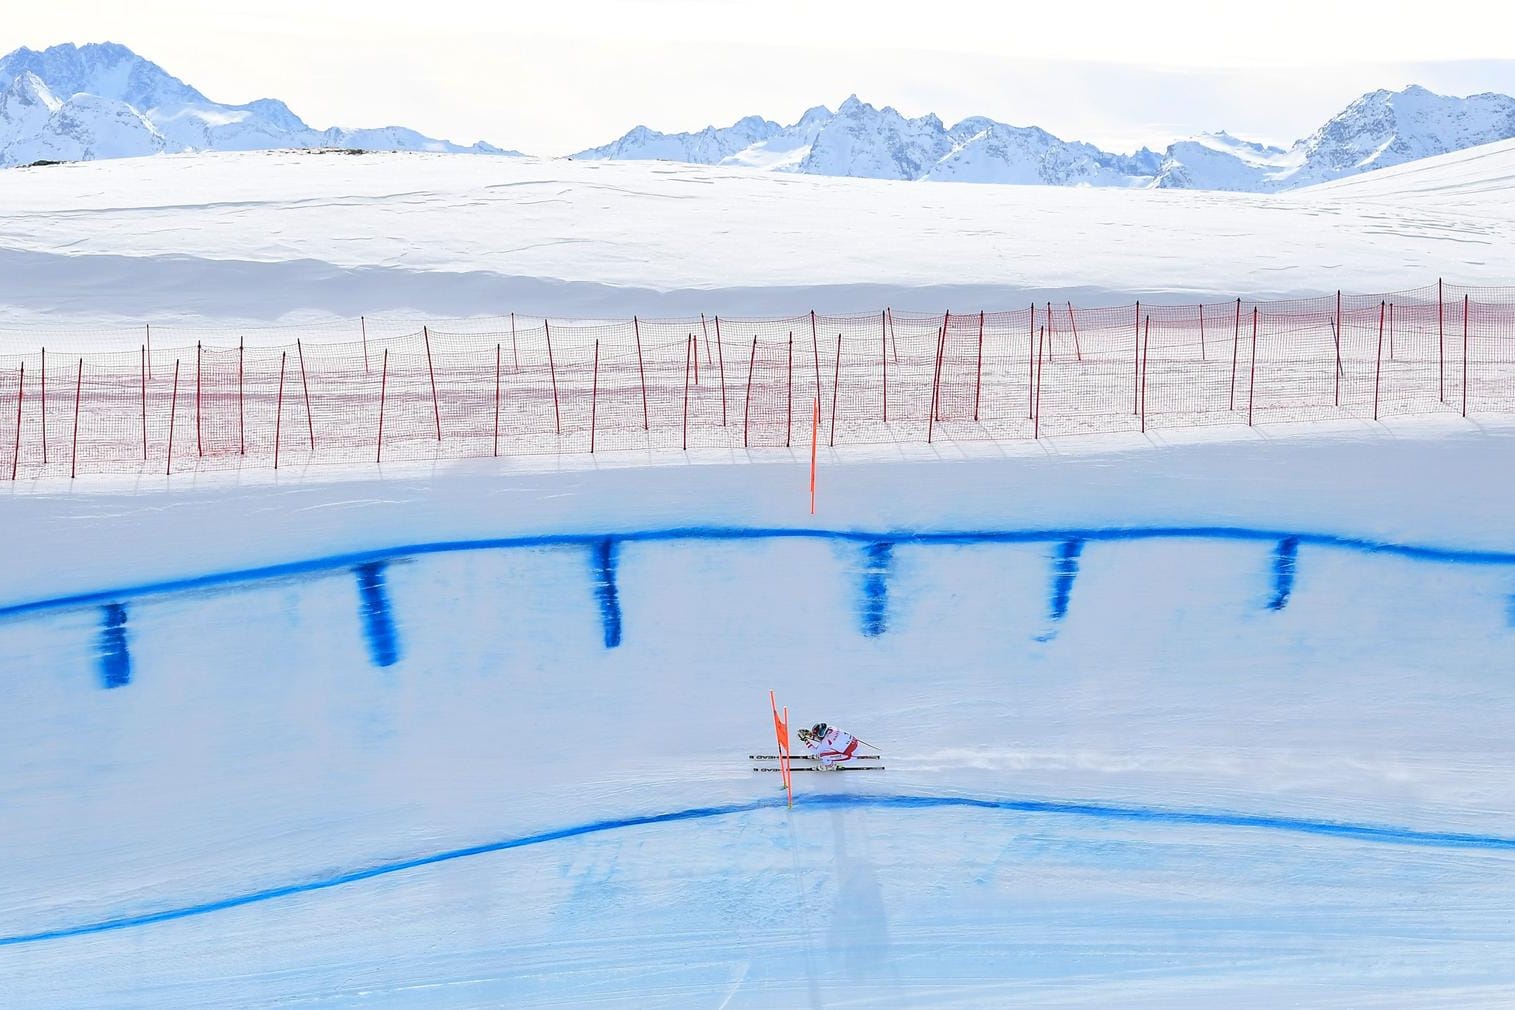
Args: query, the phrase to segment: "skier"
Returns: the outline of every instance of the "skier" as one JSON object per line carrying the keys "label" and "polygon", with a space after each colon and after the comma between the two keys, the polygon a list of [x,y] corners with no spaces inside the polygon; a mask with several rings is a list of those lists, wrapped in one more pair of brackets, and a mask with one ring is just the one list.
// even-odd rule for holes
{"label": "skier", "polygon": [[859,745],[859,741],[854,737],[839,729],[820,722],[808,730],[802,728],[797,732],[801,741],[819,762],[819,767],[823,770],[836,770],[839,762],[848,761],[853,757]]}

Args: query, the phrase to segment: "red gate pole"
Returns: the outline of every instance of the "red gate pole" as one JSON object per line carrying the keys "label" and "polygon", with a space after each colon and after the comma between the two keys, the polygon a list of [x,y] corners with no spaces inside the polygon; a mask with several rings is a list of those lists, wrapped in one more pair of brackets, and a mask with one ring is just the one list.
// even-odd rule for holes
{"label": "red gate pole", "polygon": [[1234,398],[1238,356],[1239,327],[1241,300],[1239,297],[1236,302],[1236,318],[1233,336],[1233,356],[1228,406],[1228,410],[1234,410]]}
{"label": "red gate pole", "polygon": [[888,419],[887,408],[887,376],[888,354],[888,339],[886,323],[886,311],[881,311],[881,353],[882,375],[882,417],[883,423],[887,424]]}
{"label": "red gate pole", "polygon": [[244,365],[245,339],[239,336],[238,381],[239,430],[239,455],[245,455],[245,418],[244,395]]}
{"label": "red gate pole", "polygon": [[934,421],[938,411],[939,381],[947,329],[944,325],[939,331],[935,358],[932,389],[930,400],[928,419],[928,444],[932,442],[933,438]]}
{"label": "red gate pole", "polygon": [[281,364],[276,405],[276,419],[274,457],[274,469],[277,470],[281,445],[282,411],[282,401],[287,359],[287,351],[281,351]]}
{"label": "red gate pole", "polygon": [[787,367],[786,422],[786,447],[791,447],[792,431],[793,355],[793,338],[791,330],[788,337]]}
{"label": "red gate pole", "polygon": [[1043,368],[1044,347],[1047,342],[1045,323],[1039,330],[1036,349],[1036,366],[1035,389],[1033,407],[1033,439],[1039,438],[1040,398],[1041,380]]}
{"label": "red gate pole", "polygon": [[941,333],[941,340],[938,358],[935,400],[936,411],[940,412],[940,397],[939,392],[940,378],[945,366],[945,353],[950,325],[950,309],[944,315]]}
{"label": "red gate pole", "polygon": [[1395,360],[1394,343],[1394,303],[1388,303],[1388,334],[1389,358],[1391,361]]}
{"label": "red gate pole", "polygon": [[693,372],[693,384],[699,385],[698,369],[699,365],[698,360],[698,346],[693,336],[692,331],[686,332],[686,339],[693,347],[691,353]]}
{"label": "red gate pole", "polygon": [[1379,395],[1384,329],[1385,302],[1381,301],[1380,322],[1375,371],[1374,400],[1374,410],[1373,419],[1377,421],[1379,413]]}
{"label": "red gate pole", "polygon": [[820,401],[818,396],[814,402],[812,417],[812,439],[810,467],[810,514],[815,515],[816,479],[816,474],[818,450],[818,431],[820,420]]}
{"label": "red gate pole", "polygon": [[974,422],[979,421],[979,413],[981,390],[983,343],[984,322],[985,314],[981,309],[979,321],[976,372],[974,411]]}
{"label": "red gate pole", "polygon": [[315,448],[312,411],[308,388],[308,380],[303,355],[303,347],[301,342],[297,337],[297,350],[299,358],[309,432],[310,445],[313,452]]}
{"label": "red gate pole", "polygon": [[1147,367],[1149,356],[1150,332],[1150,314],[1144,321],[1141,368],[1140,403],[1140,432],[1145,433],[1145,403],[1147,387]]}
{"label": "red gate pole", "polygon": [[756,349],[758,339],[756,334],[753,339],[752,351],[749,363],[749,376],[747,382],[744,409],[744,448],[748,447],[749,416],[753,374]]}
{"label": "red gate pole", "polygon": [[79,361],[76,383],[76,395],[72,444],[70,477],[75,479],[77,470],[77,452],[81,396],[82,392],[82,375],[83,357]]}
{"label": "red gate pole", "polygon": [[822,394],[821,382],[819,368],[818,345],[818,338],[815,330],[814,313],[812,309],[812,344],[813,352],[814,372],[816,388],[816,401],[819,402]]}
{"label": "red gate pole", "polygon": [[1035,371],[1038,354],[1037,331],[1035,320],[1036,308],[1034,302],[1030,308],[1029,314],[1028,343],[1028,419],[1034,419],[1035,415],[1034,397],[1035,389]]}
{"label": "red gate pole", "polygon": [[142,349],[141,360],[141,394],[142,416],[143,458],[144,462],[148,459],[146,392],[146,372],[147,358],[145,344]]}
{"label": "red gate pole", "polygon": [[167,452],[166,475],[171,473],[173,440],[176,417],[177,392],[180,361],[176,358],[174,375]]}
{"label": "red gate pole", "polygon": [[423,339],[428,365],[431,389],[433,394],[434,412],[435,425],[438,442],[442,441],[440,422],[439,404],[436,385],[433,361],[429,341],[429,328],[423,325]]}
{"label": "red gate pole", "polygon": [[13,464],[11,476],[12,482],[16,480],[18,471],[22,429],[22,409],[24,397],[24,360],[19,368],[18,390],[16,420],[16,435],[13,450]]}
{"label": "red gate pole", "polygon": [[1138,413],[1140,408],[1139,398],[1140,394],[1140,355],[1141,325],[1140,302],[1137,300],[1135,314],[1135,328],[1133,358],[1133,414]]}
{"label": "red gate pole", "polygon": [[1467,417],[1468,373],[1468,341],[1469,319],[1469,297],[1465,293],[1464,304],[1463,349],[1462,416]]}
{"label": "red gate pole", "polygon": [[1444,361],[1443,285],[1442,279],[1438,278],[1438,333],[1439,337],[1438,344],[1440,395],[1441,402],[1445,402],[1444,377],[1445,366]]}
{"label": "red gate pole", "polygon": [[500,380],[502,349],[501,343],[497,341],[496,356],[494,406],[493,456],[498,457],[498,452],[500,407]]}
{"label": "red gate pole", "polygon": [[145,324],[145,330],[146,334],[145,341],[145,352],[146,374],[147,378],[151,379],[151,349],[150,324]]}
{"label": "red gate pole", "polygon": [[594,349],[594,357],[592,387],[591,416],[590,451],[591,455],[595,450],[595,434],[597,415],[597,394],[599,347],[599,340],[596,339]]}
{"label": "red gate pole", "polygon": [[46,375],[45,360],[45,347],[41,349],[40,404],[42,440],[42,461],[44,465],[48,462],[47,427]]}
{"label": "red gate pole", "polygon": [[637,351],[639,372],[644,410],[644,431],[650,430],[650,425],[646,384],[641,341],[640,342],[639,319],[634,315],[633,320]]}
{"label": "red gate pole", "polygon": [[366,336],[366,321],[365,317],[360,315],[360,324],[364,357],[365,375],[369,374],[370,369],[369,360],[369,354]]}
{"label": "red gate pole", "polygon": [[723,429],[727,424],[727,404],[724,371],[724,357],[721,336],[719,319],[718,315],[714,317],[717,341],[717,356],[720,377],[722,410],[722,423]]}
{"label": "red gate pole", "polygon": [[687,452],[687,427],[690,377],[690,361],[693,354],[694,340],[691,333],[686,340],[686,363],[684,387],[682,433],[682,449]]}
{"label": "red gate pole", "polygon": [[196,376],[195,407],[195,418],[197,437],[197,455],[203,459],[203,448],[201,398],[201,376],[202,370],[201,366],[202,352],[201,342],[197,341]]}
{"label": "red gate pole", "polygon": [[1054,343],[1055,325],[1051,302],[1049,301],[1046,306],[1047,324],[1047,343],[1046,347],[1048,360],[1055,360],[1054,347]]}
{"label": "red gate pole", "polygon": [[1248,420],[1249,427],[1253,425],[1253,408],[1255,385],[1259,309],[1254,305],[1253,316],[1251,359],[1251,364],[1249,368],[1249,387]]}
{"label": "red gate pole", "polygon": [[555,433],[561,435],[561,423],[558,390],[555,373],[555,364],[550,337],[550,325],[544,318],[544,330],[546,337],[554,401],[555,421]]}
{"label": "red gate pole", "polygon": [[709,330],[705,315],[702,311],[701,318],[702,331],[706,350],[706,356],[707,368],[711,361],[711,357],[709,343]]}
{"label": "red gate pole", "polygon": [[1205,330],[1203,308],[1203,303],[1198,305],[1201,343],[1202,361],[1206,361]]}
{"label": "red gate pole", "polygon": [[838,333],[837,350],[833,384],[833,395],[830,430],[828,441],[828,446],[834,446],[835,426],[836,421],[837,399],[839,387],[839,378],[842,338],[842,334]]}
{"label": "red gate pole", "polygon": [[[518,373],[520,370],[516,329],[515,312],[510,313],[513,354],[513,365],[514,371]],[[547,325],[544,319],[544,327]]]}
{"label": "red gate pole", "polygon": [[1070,320],[1070,328],[1075,342],[1076,360],[1080,362],[1082,361],[1080,344],[1076,326],[1076,320],[1070,300],[1068,303],[1068,312]]}
{"label": "red gate pole", "polygon": [[388,348],[386,346],[381,365],[381,395],[379,407],[378,432],[376,455],[376,464],[382,461],[382,436],[383,432],[385,404],[387,389],[387,364]]}
{"label": "red gate pole", "polygon": [[1337,291],[1336,302],[1335,348],[1336,356],[1336,368],[1334,380],[1335,389],[1334,398],[1334,405],[1340,407],[1340,387],[1343,369],[1341,355],[1342,327],[1341,298],[1341,290]]}
{"label": "red gate pole", "polygon": [[892,307],[886,307],[886,314],[888,322],[889,335],[892,359],[898,366],[899,360],[897,341],[897,336],[892,315]]}

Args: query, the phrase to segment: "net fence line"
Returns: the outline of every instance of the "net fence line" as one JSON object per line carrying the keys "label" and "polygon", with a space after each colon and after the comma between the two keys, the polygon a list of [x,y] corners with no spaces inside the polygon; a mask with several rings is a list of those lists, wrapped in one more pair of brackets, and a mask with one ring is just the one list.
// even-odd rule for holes
{"label": "net fence line", "polygon": [[353,341],[229,342],[68,354],[47,351],[0,357],[0,480],[52,476],[629,450],[767,447],[808,444],[813,433],[826,446],[1035,437],[1348,418],[1515,413],[1515,289],[1460,288],[1439,284],[1418,291],[1278,301],[1088,308],[1045,302],[1014,311],[821,315],[758,319],[700,318],[516,325],[374,334]]}

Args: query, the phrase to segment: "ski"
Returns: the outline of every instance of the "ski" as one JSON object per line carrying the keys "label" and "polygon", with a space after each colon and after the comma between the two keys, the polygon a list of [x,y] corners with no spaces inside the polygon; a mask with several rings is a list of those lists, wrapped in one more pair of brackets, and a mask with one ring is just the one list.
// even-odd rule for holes
{"label": "ski", "polygon": [[[769,754],[749,754],[749,760],[780,760],[781,755]],[[852,760],[882,760],[878,754],[857,754],[852,756]],[[811,755],[792,755],[790,761],[814,761],[818,759]]]}
{"label": "ski", "polygon": [[[846,771],[885,770],[885,766],[879,765],[836,765],[833,770],[838,771]],[[824,769],[813,765],[799,766],[790,768],[792,772],[819,772]],[[753,766],[751,770],[762,772],[777,772],[782,770],[775,766]]]}

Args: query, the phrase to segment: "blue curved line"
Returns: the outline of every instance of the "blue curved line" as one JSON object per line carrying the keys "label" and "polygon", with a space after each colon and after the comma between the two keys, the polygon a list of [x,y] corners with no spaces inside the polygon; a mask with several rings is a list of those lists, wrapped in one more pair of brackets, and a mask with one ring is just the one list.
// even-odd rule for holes
{"label": "blue curved line", "polygon": [[[876,807],[900,809],[964,808],[1081,817],[1105,821],[1265,830],[1324,836],[1369,843],[1489,851],[1515,851],[1515,837],[1422,830],[1254,814],[1197,811],[1044,800],[995,799],[945,795],[827,794],[796,797],[796,808]],[[313,892],[450,861],[620,829],[675,822],[716,818],[782,806],[784,800],[772,799],[605,820],[398,861],[310,881],[265,889],[219,900],[132,916],[124,916],[44,931],[0,937],[0,947],[15,946],[145,926]]]}
{"label": "blue curved line", "polygon": [[802,539],[831,540],[869,544],[884,541],[900,544],[933,545],[1000,543],[1038,543],[1076,540],[1109,542],[1160,539],[1200,539],[1274,543],[1288,538],[1300,544],[1444,563],[1515,566],[1515,552],[1447,548],[1399,544],[1337,535],[1225,526],[1159,526],[1009,530],[976,530],[929,532],[726,527],[686,527],[619,533],[557,534],[431,542],[403,545],[48,598],[0,606],[0,620],[47,611],[120,602],[129,599],[282,578],[341,573],[358,566],[453,552],[592,545],[604,542],[630,543],[690,540]]}

